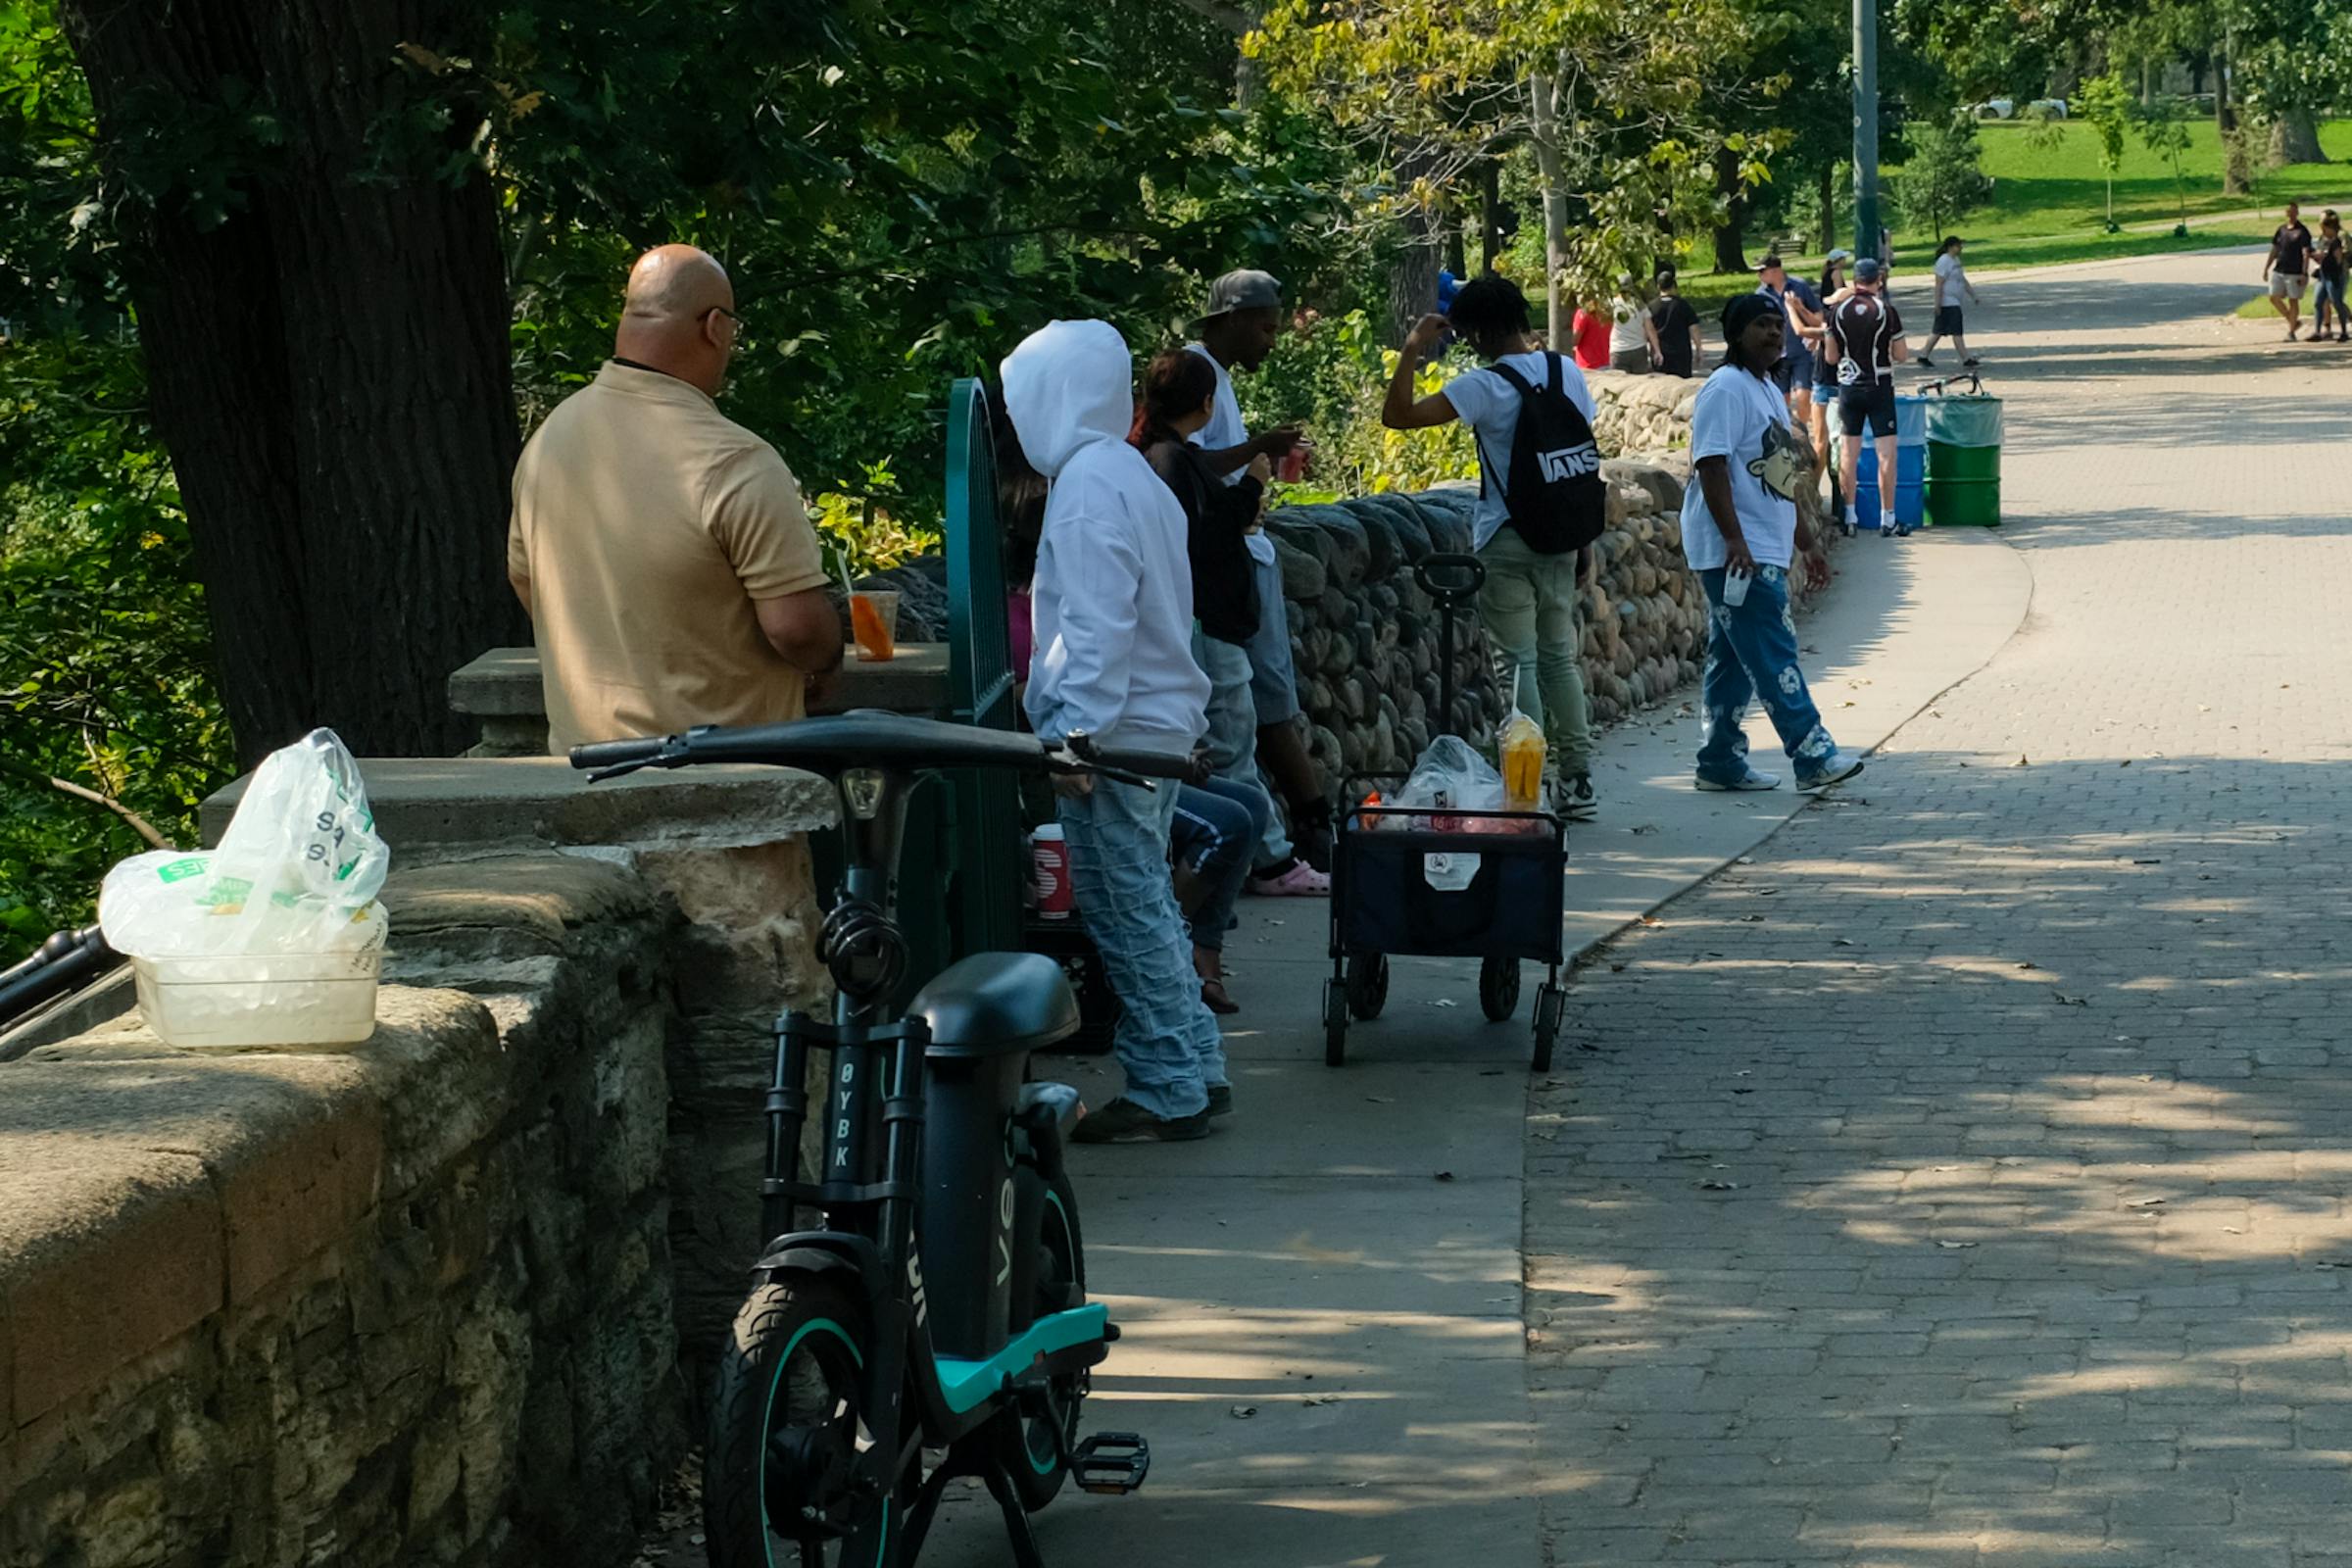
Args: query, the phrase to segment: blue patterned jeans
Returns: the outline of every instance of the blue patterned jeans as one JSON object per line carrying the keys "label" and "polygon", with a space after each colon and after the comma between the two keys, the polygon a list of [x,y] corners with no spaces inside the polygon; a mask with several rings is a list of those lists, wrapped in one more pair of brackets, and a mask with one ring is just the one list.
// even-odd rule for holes
{"label": "blue patterned jeans", "polygon": [[1819,714],[1797,663],[1797,647],[1785,567],[1761,565],[1740,607],[1723,605],[1724,568],[1709,568],[1698,571],[1710,608],[1710,632],[1701,691],[1702,745],[1697,758],[1696,774],[1709,782],[1731,784],[1746,776],[1748,744],[1742,724],[1751,699],[1760,697],[1801,785],[1818,775],[1837,749]]}
{"label": "blue patterned jeans", "polygon": [[1228,1083],[1220,1028],[1203,1003],[1172,884],[1168,859],[1170,824],[1179,795],[1173,786],[1151,791],[1098,777],[1089,796],[1056,799],[1057,817],[1066,834],[1076,905],[1123,1008],[1113,1046],[1126,1077],[1126,1097],[1160,1117],[1190,1116],[1205,1108],[1208,1086]]}

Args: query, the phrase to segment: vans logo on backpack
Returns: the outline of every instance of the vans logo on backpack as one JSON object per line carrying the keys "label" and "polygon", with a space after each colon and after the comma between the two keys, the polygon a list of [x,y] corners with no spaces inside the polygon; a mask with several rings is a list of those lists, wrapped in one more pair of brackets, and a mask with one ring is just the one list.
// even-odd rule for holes
{"label": "vans logo on backpack", "polygon": [[1498,362],[1490,367],[1519,393],[1521,401],[1507,467],[1497,467],[1481,453],[1482,494],[1499,484],[1509,524],[1535,554],[1557,555],[1584,549],[1598,538],[1606,526],[1606,486],[1600,475],[1601,461],[1587,415],[1567,394],[1565,362],[1556,354],[1545,353],[1545,382],[1538,387],[1510,366]]}
{"label": "vans logo on backpack", "polygon": [[1597,472],[1601,461],[1595,445],[1588,444],[1582,447],[1545,452],[1538,454],[1544,479],[1547,483],[1565,480]]}

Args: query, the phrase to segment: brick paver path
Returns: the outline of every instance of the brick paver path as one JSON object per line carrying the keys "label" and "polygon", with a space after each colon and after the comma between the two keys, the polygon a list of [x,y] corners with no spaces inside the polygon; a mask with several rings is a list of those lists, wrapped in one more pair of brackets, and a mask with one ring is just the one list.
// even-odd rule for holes
{"label": "brick paver path", "polygon": [[2008,534],[2036,579],[2032,615],[1999,659],[1897,735],[1851,793],[1801,814],[1748,862],[1679,901],[1584,974],[1578,1021],[1598,1045],[1535,1095],[1527,1178],[1532,1367],[1554,1562],[2273,1566],[2352,1562],[2352,911],[2344,824],[2352,815],[2352,349],[2280,343],[2281,330],[2219,319],[2254,292],[2258,256],[2161,260],[2006,279],[1972,320],[2009,400]]}

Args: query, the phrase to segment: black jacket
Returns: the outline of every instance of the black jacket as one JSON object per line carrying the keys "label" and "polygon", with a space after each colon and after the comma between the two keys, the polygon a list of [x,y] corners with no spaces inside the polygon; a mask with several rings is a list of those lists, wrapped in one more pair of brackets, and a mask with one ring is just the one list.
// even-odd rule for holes
{"label": "black jacket", "polygon": [[1256,520],[1261,491],[1258,481],[1246,475],[1230,485],[1209,470],[1203,452],[1172,434],[1153,434],[1143,449],[1148,462],[1176,496],[1189,521],[1188,548],[1193,576],[1195,615],[1207,635],[1232,644],[1245,644],[1255,633],[1260,613],[1253,563],[1245,540],[1246,530]]}

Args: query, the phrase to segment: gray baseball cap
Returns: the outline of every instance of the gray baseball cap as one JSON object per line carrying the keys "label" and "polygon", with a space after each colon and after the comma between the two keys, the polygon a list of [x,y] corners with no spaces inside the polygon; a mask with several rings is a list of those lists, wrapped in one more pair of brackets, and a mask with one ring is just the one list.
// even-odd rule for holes
{"label": "gray baseball cap", "polygon": [[1831,251],[1825,259],[1825,264],[1832,264],[1851,262],[1854,258],[1852,250],[1840,247]]}
{"label": "gray baseball cap", "polygon": [[1279,309],[1282,303],[1280,284],[1276,278],[1263,270],[1238,270],[1219,276],[1210,284],[1206,304],[1197,320],[1202,321],[1240,310],[1262,308]]}

